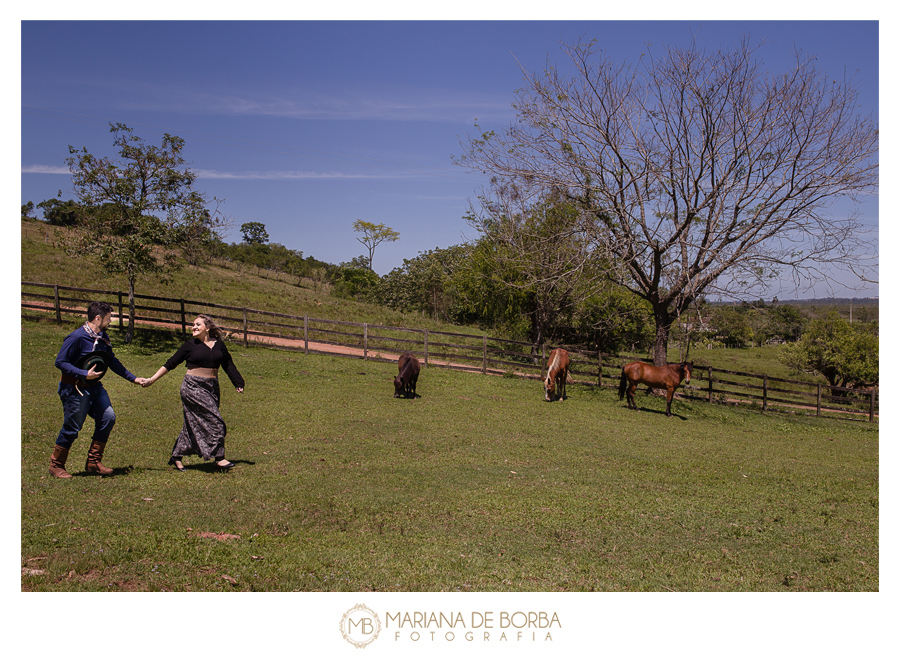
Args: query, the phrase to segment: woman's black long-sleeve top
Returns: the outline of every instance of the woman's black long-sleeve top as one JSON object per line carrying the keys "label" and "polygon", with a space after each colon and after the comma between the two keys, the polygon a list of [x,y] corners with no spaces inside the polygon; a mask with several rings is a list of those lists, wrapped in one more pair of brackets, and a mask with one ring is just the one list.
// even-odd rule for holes
{"label": "woman's black long-sleeve top", "polygon": [[178,350],[163,366],[170,372],[181,363],[185,361],[188,369],[199,368],[223,368],[234,386],[238,388],[244,388],[244,380],[235,365],[230,353],[222,340],[217,340],[213,346],[209,347],[202,341],[193,337],[184,343]]}

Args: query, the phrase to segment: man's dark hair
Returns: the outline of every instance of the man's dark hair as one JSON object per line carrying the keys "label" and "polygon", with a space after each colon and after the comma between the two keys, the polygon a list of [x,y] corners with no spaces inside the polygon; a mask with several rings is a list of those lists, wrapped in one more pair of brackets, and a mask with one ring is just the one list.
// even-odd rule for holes
{"label": "man's dark hair", "polygon": [[103,317],[112,312],[113,310],[112,306],[105,302],[94,301],[89,306],[87,312],[88,321],[93,321],[97,316]]}

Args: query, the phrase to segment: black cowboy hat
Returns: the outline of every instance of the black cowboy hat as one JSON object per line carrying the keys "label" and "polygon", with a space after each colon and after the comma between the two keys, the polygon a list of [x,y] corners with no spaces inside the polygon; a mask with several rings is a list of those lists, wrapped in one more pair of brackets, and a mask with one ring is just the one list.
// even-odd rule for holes
{"label": "black cowboy hat", "polygon": [[89,371],[94,366],[96,371],[101,375],[92,381],[98,381],[105,375],[110,363],[110,353],[100,350],[96,350],[82,356],[76,365],[81,368]]}

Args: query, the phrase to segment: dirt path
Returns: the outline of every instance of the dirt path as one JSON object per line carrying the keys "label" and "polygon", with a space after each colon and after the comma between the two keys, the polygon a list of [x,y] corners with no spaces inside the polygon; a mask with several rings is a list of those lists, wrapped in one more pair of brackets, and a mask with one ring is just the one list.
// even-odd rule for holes
{"label": "dirt path", "polygon": [[[247,335],[247,341],[257,344],[291,348],[301,350],[306,346],[308,350],[312,352],[395,361],[399,358],[400,353],[371,350],[311,341],[307,343],[301,339],[278,338],[263,336]],[[135,326],[150,326],[169,329],[180,329],[182,324],[162,321],[137,320]],[[473,366],[444,361],[429,359],[430,365],[472,370]],[[239,330],[225,331],[225,338],[239,344],[243,343],[243,336]],[[37,306],[51,311],[55,309],[54,305],[48,302],[28,301],[29,307]],[[63,311],[74,314],[84,313],[83,309],[68,307],[62,307]],[[505,371],[489,368],[485,371],[489,374],[502,375]],[[112,316],[114,323],[119,321],[119,315],[113,311]],[[521,376],[535,378],[535,376],[524,373],[515,373]]]}

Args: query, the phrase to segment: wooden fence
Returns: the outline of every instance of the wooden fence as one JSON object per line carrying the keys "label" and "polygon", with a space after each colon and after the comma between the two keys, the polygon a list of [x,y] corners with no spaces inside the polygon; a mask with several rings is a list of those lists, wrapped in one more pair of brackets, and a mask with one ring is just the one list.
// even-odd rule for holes
{"label": "wooden fence", "polygon": [[[543,378],[549,346],[478,335],[311,318],[307,315],[295,315],[195,301],[135,294],[135,322],[188,331],[188,324],[198,313],[211,313],[230,339],[248,345],[253,342],[280,349],[354,357],[368,360],[395,361],[399,353],[411,352],[427,366],[445,367],[474,372]],[[691,399],[732,404],[755,404],[766,410],[775,406],[791,408],[800,413],[833,414],[846,418],[876,420],[878,415],[878,389],[864,391],[835,387],[819,382],[808,382],[718,369],[696,367],[690,384],[683,387],[680,394]],[[104,291],[49,284],[22,282],[22,317],[29,319],[50,319],[62,324],[63,315],[84,317],[87,301],[105,301],[113,306],[119,327],[124,327],[127,320],[127,294],[120,291]],[[634,357],[586,351],[565,345],[570,354],[572,376],[578,383],[607,387],[618,387],[621,366]]]}

